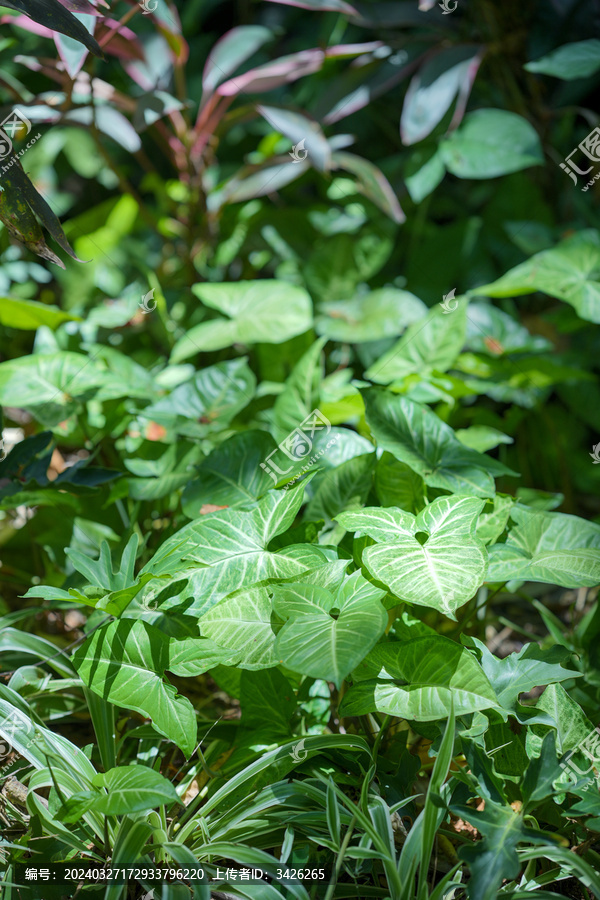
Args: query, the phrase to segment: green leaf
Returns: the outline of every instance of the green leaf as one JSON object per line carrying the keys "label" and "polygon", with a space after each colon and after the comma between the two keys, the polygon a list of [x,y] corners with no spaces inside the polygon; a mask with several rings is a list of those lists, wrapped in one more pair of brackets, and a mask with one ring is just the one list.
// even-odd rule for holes
{"label": "green leaf", "polygon": [[392,454],[385,451],[378,461],[375,474],[375,490],[382,507],[395,506],[416,514],[425,504],[425,486],[422,478],[406,464],[394,458]]}
{"label": "green leaf", "polygon": [[[557,730],[557,743],[559,752],[565,753],[578,747],[585,738],[594,730],[594,726],[577,702],[571,698],[560,682],[557,681],[548,685],[543,693],[536,702],[536,709],[546,713],[555,721]],[[533,725],[528,731],[526,738],[527,742],[527,750],[530,757],[539,754],[545,727]]]}
{"label": "green leaf", "polygon": [[98,797],[91,805],[91,809],[104,815],[126,815],[145,810],[152,809],[165,804],[181,803],[177,793],[171,782],[157,772],[142,765],[116,767],[95,776],[92,781],[93,785],[98,788],[104,788],[109,792]]}
{"label": "green leaf", "polygon": [[388,586],[395,595],[408,602],[437,609],[455,620],[455,611],[474,595],[485,578],[487,555],[483,544],[475,535],[476,522],[484,503],[474,498],[454,496],[436,499],[416,516],[394,508],[382,509],[371,507],[358,512],[344,512],[336,518],[346,529],[370,536],[379,543],[363,550],[363,561],[372,576]]}
{"label": "green leaf", "polygon": [[62,322],[75,320],[80,322],[80,317],[43,303],[8,297],[0,297],[0,324],[12,328],[27,330],[34,330],[43,325],[53,329],[57,328]]}
{"label": "green leaf", "polygon": [[462,179],[482,179],[493,178],[536,165],[542,165],[545,160],[537,133],[528,121],[512,112],[499,109],[479,109],[466,115],[462,126],[440,144],[441,158],[449,172]]}
{"label": "green leaf", "polygon": [[316,409],[320,396],[319,392],[323,374],[321,358],[324,345],[327,341],[323,338],[315,342],[303,355],[286,381],[284,389],[277,397],[273,408],[274,416],[274,429],[275,438],[279,441],[283,440],[301,424],[312,411]]}
{"label": "green leaf", "polygon": [[267,550],[270,541],[290,528],[303,501],[304,483],[285,491],[270,491],[253,509],[246,511],[234,509],[221,510],[190,523],[167,540],[141,571],[156,575],[165,574],[188,579],[189,585],[183,596],[194,595],[194,602],[187,610],[187,614],[200,616],[221,599],[239,589],[270,579],[286,578],[297,575],[326,561],[324,554],[316,548],[310,551],[310,564],[300,545],[294,545],[277,552]]}
{"label": "green leaf", "polygon": [[464,445],[481,453],[494,448],[501,444],[510,444],[514,442],[512,438],[497,429],[482,425],[474,425],[469,428],[456,430],[455,435]]}
{"label": "green leaf", "polygon": [[565,648],[557,646],[543,650],[534,642],[527,643],[520,651],[511,653],[503,659],[496,658],[482,642],[470,636],[467,640],[479,649],[482,655],[481,664],[498,698],[500,705],[508,711],[514,707],[521,693],[530,691],[537,686],[543,686],[581,676],[579,672],[565,668],[558,663],[569,658],[570,654]]}
{"label": "green leaf", "polygon": [[569,515],[532,509],[516,503],[512,508],[510,516],[516,527],[511,528],[506,543],[495,544],[490,550],[490,563],[488,573],[488,582],[520,581],[534,581],[559,585],[570,588],[596,585],[600,580],[600,525]]}
{"label": "green leaf", "polygon": [[367,422],[379,446],[391,453],[421,476],[428,485],[452,492],[465,493],[481,497],[494,496],[494,475],[511,472],[493,459],[464,446],[456,437],[452,428],[442,421],[427,407],[416,403],[405,397],[372,389],[364,392]]}
{"label": "green leaf", "polygon": [[361,507],[366,500],[371,487],[376,459],[374,452],[360,456],[354,457],[327,471],[319,481],[315,492],[306,509],[306,517],[310,519],[323,519],[327,521],[334,519],[337,514],[345,510]]}
{"label": "green leaf", "polygon": [[239,654],[238,667],[242,669],[262,669],[276,666],[280,661],[275,649],[275,641],[280,625],[273,619],[271,602],[267,588],[257,587],[238,592],[220,602],[203,615],[200,623],[202,634],[218,645]]}
{"label": "green leaf", "polygon": [[465,342],[467,322],[466,316],[467,301],[459,300],[455,309],[447,314],[439,304],[430,311],[425,319],[414,322],[399,341],[367,370],[365,377],[377,383],[386,384],[416,372],[425,378],[434,370],[445,372],[456,360]]}
{"label": "green leaf", "polygon": [[304,289],[287,282],[272,279],[231,283],[194,285],[193,292],[204,304],[231,317],[210,320],[193,327],[177,343],[172,351],[171,362],[176,363],[204,351],[221,349],[235,344],[280,343],[306,331],[312,326],[312,307],[310,297]]}
{"label": "green leaf", "polygon": [[295,111],[271,106],[258,105],[257,110],[275,130],[287,137],[294,145],[301,143],[301,148],[308,154],[304,157],[316,168],[321,171],[327,171],[331,166],[331,148],[319,124],[312,119]]}
{"label": "green leaf", "polygon": [[260,466],[277,445],[268,433],[250,430],[235,435],[217,447],[197,469],[197,477],[188,482],[182,497],[182,509],[189,518],[195,518],[201,514],[202,508],[206,505],[238,508],[251,505],[273,487],[273,480]]}
{"label": "green leaf", "polygon": [[61,406],[71,407],[75,398],[91,398],[99,388],[110,380],[109,375],[87,357],[82,354],[66,351],[55,353],[30,355],[0,363],[0,405],[27,407],[51,403]]}
{"label": "green leaf", "polygon": [[483,836],[483,840],[461,848],[459,852],[460,857],[468,862],[470,871],[469,896],[473,900],[497,900],[497,890],[503,879],[514,878],[519,872],[521,866],[516,850],[518,843],[526,837],[522,816],[514,811],[512,807],[502,805],[487,799],[484,811],[476,812],[470,807],[454,804],[452,810],[476,827]]}
{"label": "green leaf", "polygon": [[556,77],[568,81],[589,77],[600,69],[600,40],[592,39],[564,44],[537,60],[525,64],[524,68],[528,71]]}
{"label": "green leaf", "polygon": [[461,715],[498,706],[496,695],[481,667],[472,654],[450,639],[434,634],[414,637],[408,642],[383,644],[374,648],[366,659],[351,673],[355,685],[344,695],[339,714],[346,716],[362,715],[376,711],[414,721],[429,721],[447,718],[453,703],[456,714]]}
{"label": "green leaf", "polygon": [[277,636],[276,653],[285,667],[302,674],[334,682],[339,689],[344,679],[374,645],[383,632],[387,623],[387,614],[379,601],[385,593],[371,584],[357,572],[344,580],[337,592],[309,584],[280,585],[274,587],[274,610],[282,618],[288,619]]}
{"label": "green leaf", "polygon": [[169,665],[169,639],[162,631],[140,620],[120,619],[95,631],[73,655],[73,662],[83,682],[93,691],[113,704],[138,712],[150,718],[157,731],[178,745],[187,756],[191,755],[196,743],[196,719],[193,707],[188,699],[177,694],[176,689],[164,679],[163,674]]}
{"label": "green leaf", "polygon": [[277,668],[271,668],[260,671],[243,670],[241,676],[241,688],[242,726],[251,730],[253,739],[270,744],[274,738],[290,740],[291,732],[290,722],[296,709],[296,697],[291,684]]}
{"label": "green leaf", "polygon": [[393,288],[383,288],[346,300],[321,303],[320,314],[316,321],[316,331],[331,340],[350,343],[360,343],[384,339],[400,333],[405,327],[424,317],[427,312],[426,305],[412,293]]}
{"label": "green leaf", "polygon": [[598,275],[600,264],[600,234],[596,230],[588,229],[568,237],[553,248],[536,254],[526,261],[510,270],[505,275],[493,282],[474,289],[471,293],[492,297],[509,297],[540,291],[565,301],[574,307],[580,317],[600,324],[600,282]]}
{"label": "green leaf", "polygon": [[257,380],[244,357],[216,364],[197,372],[193,378],[175,388],[168,396],[145,408],[141,414],[146,418],[162,424],[166,427],[175,429],[178,433],[192,437],[204,436],[208,433],[222,430],[253,398]]}

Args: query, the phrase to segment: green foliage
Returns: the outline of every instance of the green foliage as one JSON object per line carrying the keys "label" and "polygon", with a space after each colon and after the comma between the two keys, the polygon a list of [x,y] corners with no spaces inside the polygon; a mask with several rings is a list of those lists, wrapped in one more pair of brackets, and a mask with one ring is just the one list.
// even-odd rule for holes
{"label": "green foliage", "polygon": [[[524,9],[519,3],[435,4],[292,0],[237,10],[235,28],[219,31],[221,5],[124,3],[108,11],[95,1],[19,0],[3,20],[0,149],[0,262],[0,551],[0,806],[2,889],[8,900],[56,900],[64,894],[133,900],[153,890],[165,900],[219,896],[274,900],[600,897],[597,710],[600,698],[600,540],[598,403],[599,237],[592,206],[598,160],[593,103],[600,67],[592,14],[584,3]],[[60,863],[205,870],[195,885],[177,875],[158,888],[151,871],[134,885],[24,885],[23,866]],[[260,868],[268,880],[252,884],[225,874],[231,867]],[[42,226],[71,259],[65,264],[45,243]],[[32,262],[29,251],[63,269]]]}

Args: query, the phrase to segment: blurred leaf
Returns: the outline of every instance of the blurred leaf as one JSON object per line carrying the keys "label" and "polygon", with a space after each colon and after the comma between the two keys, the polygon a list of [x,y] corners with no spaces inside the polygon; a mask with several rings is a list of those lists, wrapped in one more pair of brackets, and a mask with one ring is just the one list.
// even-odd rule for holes
{"label": "blurred leaf", "polygon": [[[400,126],[402,140],[405,145],[411,145],[426,138],[443,118],[458,94],[460,98],[459,103],[464,108],[480,63],[480,57],[476,47],[466,45],[444,48],[428,59],[413,78],[405,95]],[[461,115],[455,125],[460,121]]]}
{"label": "blurred leaf", "polygon": [[357,185],[358,190],[374,203],[396,223],[401,223],[406,219],[395,194],[388,181],[378,167],[371,162],[356,155],[341,151],[337,151],[332,154],[332,159],[336,166],[352,173],[358,178]]}
{"label": "blurred leaf", "polygon": [[83,24],[57,0],[3,0],[2,6],[24,13],[34,21],[52,30],[73,38],[83,44],[96,56],[103,58],[102,50]]}
{"label": "blurred leaf", "polygon": [[600,40],[594,39],[580,41],[566,44],[552,51],[539,59],[525,64],[524,68],[531,72],[547,75],[569,81],[589,77],[600,69]]}
{"label": "blurred leaf", "polygon": [[307,153],[306,157],[319,171],[327,171],[331,166],[331,150],[329,144],[318,123],[294,111],[268,106],[258,105],[257,110],[275,130],[280,132],[288,138],[295,145],[302,142],[302,149]]}
{"label": "blurred leaf", "polygon": [[465,179],[482,179],[493,178],[536,165],[542,165],[544,161],[541,145],[536,131],[527,120],[511,112],[498,109],[480,109],[467,114],[461,127],[441,143],[440,150],[444,164],[453,175]]}
{"label": "blurred leaf", "polygon": [[597,276],[600,263],[600,236],[597,230],[588,229],[570,236],[553,248],[536,254],[493,282],[474,289],[472,293],[493,297],[516,296],[540,291],[565,301],[574,307],[580,317],[600,324],[600,281]]}
{"label": "blurred leaf", "polygon": [[312,307],[309,295],[301,288],[284,281],[272,279],[231,283],[194,285],[193,292],[205,305],[226,314],[230,319],[213,319],[192,327],[176,344],[172,351],[171,362],[177,363],[202,351],[219,349],[239,343],[250,344],[258,342],[279,343],[308,330],[312,323]]}
{"label": "blurred leaf", "polygon": [[319,316],[316,321],[316,331],[332,340],[351,343],[359,343],[384,339],[399,333],[407,326],[425,316],[427,309],[424,303],[411,293],[393,288],[383,288],[343,301],[321,303]]}
{"label": "blurred leaf", "polygon": [[231,29],[214,44],[206,62],[202,78],[204,101],[223,80],[233,74],[239,66],[262,46],[274,36],[268,28],[256,25],[242,25]]}
{"label": "blurred leaf", "polygon": [[443,372],[450,368],[460,353],[466,337],[466,320],[467,304],[464,300],[455,300],[451,305],[457,304],[448,314],[440,304],[430,310],[425,317],[414,322],[396,344],[367,370],[365,377],[376,383],[386,384],[416,372],[424,378],[434,370]]}
{"label": "blurred leaf", "polygon": [[64,321],[81,321],[80,317],[61,310],[54,306],[50,306],[39,302],[7,297],[0,297],[0,323],[8,327],[26,330],[34,330],[43,325],[55,329]]}

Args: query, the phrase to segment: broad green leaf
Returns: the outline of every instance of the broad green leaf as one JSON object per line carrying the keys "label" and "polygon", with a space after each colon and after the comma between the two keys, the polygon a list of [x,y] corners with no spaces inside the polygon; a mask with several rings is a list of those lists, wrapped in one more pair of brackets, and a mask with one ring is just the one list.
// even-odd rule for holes
{"label": "broad green leaf", "polygon": [[[579,746],[584,739],[594,730],[594,726],[577,702],[571,698],[560,682],[556,682],[548,685],[543,693],[536,702],[536,708],[550,715],[556,724],[557,730],[557,743],[559,752],[564,753]],[[544,733],[548,730],[544,727],[534,725],[528,729],[526,737],[526,747],[530,757],[539,754]]]}
{"label": "broad green leaf", "polygon": [[526,63],[524,67],[528,71],[551,76],[569,81],[589,77],[600,69],[600,40],[593,38],[586,40],[565,44],[537,60]]}
{"label": "broad green leaf", "polygon": [[344,510],[358,508],[364,504],[371,488],[376,458],[374,453],[355,457],[334,468],[328,469],[318,483],[316,490],[307,507],[305,515],[310,519],[318,519],[333,520],[336,515]]}
{"label": "broad green leaf", "polygon": [[597,230],[588,229],[566,238],[555,247],[536,254],[493,282],[474,289],[471,293],[492,297],[511,297],[540,291],[565,301],[574,307],[580,317],[600,324],[600,282],[598,275],[600,264],[600,236]]}
{"label": "broad green leaf", "polygon": [[281,624],[274,620],[272,607],[267,588],[257,587],[237,592],[211,608],[202,617],[200,624],[202,634],[218,645],[238,653],[239,657],[238,667],[242,669],[263,669],[278,665],[280,660],[275,650],[276,637]]}
{"label": "broad green leaf", "polygon": [[480,61],[477,46],[459,45],[442,49],[428,59],[413,78],[406,93],[400,123],[401,138],[405,145],[411,145],[426,138],[440,122],[450,108],[455,99],[459,94],[463,110]]}
{"label": "broad green leaf", "polygon": [[277,397],[273,408],[274,418],[274,436],[279,441],[283,440],[292,432],[299,427],[309,414],[318,407],[323,371],[321,356],[326,339],[322,338],[314,343],[303,355],[286,381],[284,389]]}
{"label": "broad green leaf", "polygon": [[291,684],[278,669],[272,668],[259,671],[243,670],[241,676],[241,688],[242,726],[252,730],[254,739],[271,744],[273,737],[289,739],[291,735],[290,721],[296,709],[296,697]]}
{"label": "broad green leaf", "polygon": [[221,349],[238,343],[251,344],[258,342],[278,344],[306,331],[312,326],[312,309],[310,297],[304,289],[286,282],[273,279],[256,281],[215,284],[196,284],[192,290],[204,304],[227,315],[228,319],[221,318],[203,322],[191,328],[184,337],[179,340],[172,351],[171,362],[177,363],[203,351]]}
{"label": "broad green leaf", "polygon": [[407,326],[425,316],[428,307],[412,293],[394,288],[383,288],[346,300],[322,303],[319,316],[316,321],[316,331],[332,340],[350,343],[360,343],[379,340],[398,334]]}
{"label": "broad green leaf", "polygon": [[521,693],[530,691],[537,686],[543,686],[579,677],[582,673],[564,668],[559,663],[568,659],[571,654],[562,647],[556,646],[543,650],[534,642],[527,643],[520,651],[511,653],[503,659],[496,658],[482,642],[475,638],[467,638],[468,642],[478,648],[482,655],[481,664],[503,708],[509,710],[513,708]]}
{"label": "broad green leaf", "polygon": [[476,530],[477,537],[487,545],[494,544],[505,530],[514,501],[512,496],[501,494],[496,494],[492,501],[487,500],[485,505],[480,515]]}
{"label": "broad green leaf", "polygon": [[441,143],[440,150],[444,164],[451,173],[462,179],[484,179],[493,178],[536,165],[542,165],[544,161],[540,140],[533,126],[524,118],[512,112],[499,109],[478,109],[466,115],[461,127]]}
{"label": "broad green leaf", "polygon": [[531,509],[517,503],[511,510],[511,520],[517,524],[510,530],[506,543],[496,544],[490,548],[490,562],[487,579],[491,582],[520,581],[537,581],[571,588],[597,585],[600,580],[600,525],[571,515]]}
{"label": "broad green leaf", "polygon": [[0,324],[7,327],[25,330],[34,330],[43,325],[54,329],[64,321],[80,320],[80,317],[61,310],[56,307],[39,302],[8,297],[0,297]]}
{"label": "broad green leaf", "polygon": [[[100,387],[110,381],[109,375],[85,355],[67,351],[61,351],[57,353],[30,355],[0,363],[0,405],[28,407],[51,403],[63,407],[72,407],[76,398],[91,399]],[[127,393],[127,387],[122,384],[122,394]]]}
{"label": "broad green leaf", "polygon": [[374,507],[355,512],[344,512],[336,518],[345,528],[369,536],[379,543],[363,550],[363,561],[372,576],[386,585],[395,595],[408,602],[437,609],[455,620],[455,611],[474,595],[485,578],[487,557],[484,545],[475,535],[475,527],[484,502],[475,498],[454,496],[449,498],[441,497],[431,503],[416,516],[395,508],[382,509]]}
{"label": "broad green leaf", "polygon": [[491,497],[494,493],[493,475],[511,472],[495,460],[464,446],[456,437],[452,428],[442,421],[427,407],[416,403],[406,397],[372,389],[364,392],[367,422],[378,445],[409,466],[431,486],[458,493],[465,493],[481,497]]}
{"label": "broad green leaf", "polygon": [[173,429],[178,433],[195,437],[203,436],[211,432],[222,430],[253,398],[256,384],[255,376],[248,366],[245,357],[215,364],[198,372],[193,378],[176,387],[168,396],[145,408],[142,413],[143,417]]}
{"label": "broad green leaf", "polygon": [[514,811],[512,807],[486,800],[484,811],[476,811],[465,805],[454,804],[451,809],[474,826],[483,836],[483,840],[461,846],[460,857],[468,862],[470,871],[469,896],[472,900],[496,900],[499,887],[503,879],[514,878],[519,872],[521,865],[516,849],[519,842],[534,834],[531,829],[524,828],[522,815]]}
{"label": "broad green leaf", "polygon": [[287,619],[276,639],[276,653],[285,667],[302,674],[334,682],[339,689],[342,681],[371,649],[382,634],[387,623],[387,615],[380,601],[385,593],[371,584],[358,571],[345,579],[339,590],[335,592],[313,585],[274,586],[274,608],[278,615]]}
{"label": "broad green leaf", "polygon": [[[544,338],[530,333],[527,329],[511,316],[489,303],[477,302],[470,302],[467,311],[467,335],[466,346],[473,351],[496,357],[506,353],[526,353],[552,350],[552,344]],[[478,294],[479,288],[470,293]]]}
{"label": "broad green leaf", "polygon": [[96,630],[73,655],[73,662],[84,684],[97,694],[115,705],[136,711],[150,718],[157,731],[178,745],[187,756],[191,755],[196,743],[196,719],[193,707],[188,699],[177,694],[176,689],[164,679],[164,671],[169,667],[169,639],[158,629],[140,620],[120,619]]}
{"label": "broad green leaf", "polygon": [[260,466],[275,448],[275,442],[267,432],[249,430],[235,435],[225,442],[219,445],[197,469],[197,477],[188,482],[182,497],[182,509],[189,518],[198,518],[204,505],[237,508],[251,505],[273,487],[273,482],[269,475]]}
{"label": "broad green leaf", "polygon": [[458,356],[465,342],[467,321],[466,316],[467,302],[459,299],[456,306],[449,314],[439,305],[430,310],[425,319],[414,322],[396,344],[367,370],[365,377],[377,383],[386,384],[417,372],[425,379],[434,369],[443,372],[450,368]]}
{"label": "broad green leaf", "polygon": [[291,527],[303,501],[304,484],[299,484],[286,491],[271,491],[251,510],[224,509],[192,521],[166,541],[143,569],[142,573],[150,572],[155,575],[166,574],[188,580],[188,588],[182,592],[182,597],[193,596],[195,600],[186,612],[190,615],[200,616],[221,599],[235,591],[267,580],[292,577],[326,562],[326,556],[315,547],[306,555],[301,545],[293,545],[273,553],[267,549],[271,540]]}
{"label": "broad green leaf", "polygon": [[181,677],[192,677],[203,674],[219,665],[228,666],[235,665],[239,658],[239,653],[225,649],[219,646],[209,639],[193,636],[180,639],[169,638],[169,656],[168,671]]}
{"label": "broad green leaf", "polygon": [[501,444],[509,444],[513,443],[513,439],[509,436],[498,430],[488,426],[477,425],[464,429],[458,429],[455,433],[456,437],[466,446],[479,452],[483,453]]}
{"label": "broad green leaf", "polygon": [[105,788],[109,793],[99,795],[91,805],[91,809],[104,815],[129,815],[133,813],[154,808],[166,804],[170,806],[181,802],[175,789],[171,782],[154,770],[141,765],[116,767],[95,776],[92,781],[93,785],[98,788]]}
{"label": "broad green leaf", "polygon": [[399,461],[390,453],[385,451],[378,460],[375,475],[375,490],[382,507],[395,506],[416,514],[425,504],[425,487],[422,477],[418,474],[405,463]]}
{"label": "broad green leaf", "polygon": [[307,286],[316,299],[323,301],[347,300],[355,295],[358,285],[373,277],[385,264],[393,250],[393,241],[387,230],[371,225],[363,227],[357,234],[335,234],[317,243],[302,271]]}
{"label": "broad green leaf", "polygon": [[415,721],[428,721],[447,718],[454,702],[455,715],[463,715],[498,705],[495,693],[481,667],[472,654],[455,642],[436,634],[413,637],[409,642],[383,644],[374,648],[366,659],[353,672],[354,686],[345,694],[339,713],[344,716],[363,715],[374,711]]}

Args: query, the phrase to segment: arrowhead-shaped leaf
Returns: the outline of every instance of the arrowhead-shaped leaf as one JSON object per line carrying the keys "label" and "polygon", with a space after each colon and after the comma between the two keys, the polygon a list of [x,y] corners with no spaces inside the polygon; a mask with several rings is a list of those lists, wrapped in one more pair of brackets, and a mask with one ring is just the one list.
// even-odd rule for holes
{"label": "arrowhead-shaped leaf", "polygon": [[375,647],[361,665],[351,674],[355,684],[345,695],[339,712],[345,716],[361,715],[377,711],[390,715],[417,721],[428,721],[447,718],[454,702],[455,715],[462,715],[498,706],[496,695],[480,665],[471,653],[450,639],[434,634],[417,636],[409,642],[383,644]]}
{"label": "arrowhead-shaped leaf", "polygon": [[343,580],[338,589],[329,590],[314,584],[277,585],[274,589],[274,610],[282,618],[287,619],[276,640],[276,653],[285,667],[302,674],[334,682],[339,689],[343,680],[371,649],[382,634],[387,623],[387,615],[380,601],[385,593],[369,583],[358,571]]}
{"label": "arrowhead-shaped leaf", "polygon": [[570,588],[597,585],[600,581],[600,525],[571,515],[536,510],[517,504],[512,509],[510,515],[516,526],[512,528],[505,543],[496,544],[490,548],[490,562],[487,579],[491,582],[502,582],[514,580],[548,583]]}
{"label": "arrowhead-shaped leaf", "polygon": [[190,700],[177,694],[175,687],[162,677],[169,666],[169,638],[158,629],[140,620],[121,619],[116,620],[94,632],[90,637],[73,655],[73,661],[83,682],[95,693],[111,703],[140,713],[150,718],[157,731],[178,745],[188,757],[192,754],[196,741],[196,716]]}
{"label": "arrowhead-shaped leaf", "polygon": [[390,452],[398,459],[408,465],[423,478],[428,485],[452,492],[473,495],[479,497],[490,497],[494,495],[494,484],[493,475],[515,474],[494,459],[465,446],[457,439],[452,428],[436,416],[429,408],[400,395],[396,395],[376,389],[370,389],[363,392],[365,400],[367,422],[379,446]]}
{"label": "arrowhead-shaped leaf", "polygon": [[366,508],[358,512],[348,511],[338,516],[337,520],[347,529],[375,539],[378,543],[365,549],[363,553],[363,562],[373,577],[386,584],[395,595],[408,602],[434,608],[455,619],[455,611],[474,595],[485,579],[487,555],[484,545],[476,536],[475,527],[484,502],[473,497],[439,497],[417,515],[393,508]]}

